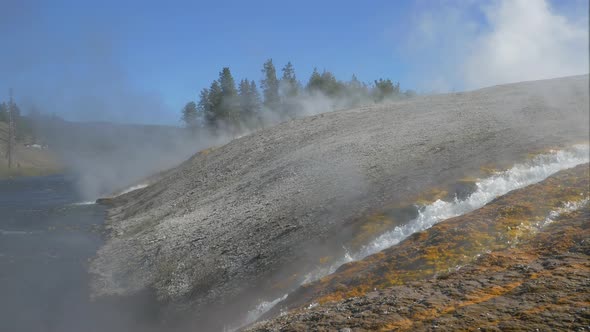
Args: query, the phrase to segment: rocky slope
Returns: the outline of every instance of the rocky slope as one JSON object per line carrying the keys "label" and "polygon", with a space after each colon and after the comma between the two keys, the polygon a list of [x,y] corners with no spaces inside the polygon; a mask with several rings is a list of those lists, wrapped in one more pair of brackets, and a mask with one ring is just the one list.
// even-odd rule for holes
{"label": "rocky slope", "polygon": [[590,211],[588,201],[590,194],[590,168],[585,164],[569,170],[562,171],[544,181],[510,193],[475,211],[440,223],[425,231],[413,235],[400,244],[360,261],[342,266],[337,272],[318,281],[300,288],[279,305],[283,311],[300,308],[272,321],[261,323],[251,329],[256,331],[331,330],[350,328],[357,330],[425,330],[437,328],[459,330],[477,327],[489,329],[558,329],[571,330],[588,327],[590,316],[586,309],[590,301]]}
{"label": "rocky slope", "polygon": [[449,195],[455,194],[453,184],[466,175],[479,175],[482,165],[502,167],[521,159],[533,150],[588,140],[588,75],[567,78],[498,86],[471,92],[422,97],[400,102],[329,113],[293,121],[237,139],[224,146],[199,153],[148,187],[122,196],[114,201],[109,213],[110,238],[91,265],[94,295],[133,294],[143,289],[153,289],[161,301],[177,307],[191,307],[214,328],[219,326],[209,312],[223,307],[223,317],[232,317],[250,307],[261,298],[273,298],[300,284],[303,273],[317,265],[317,258],[343,250],[341,245],[352,243],[361,224],[370,214],[436,187],[446,189]]}
{"label": "rocky slope", "polygon": [[[331,302],[308,309],[302,309],[252,328],[251,331],[350,331],[379,330],[384,331],[471,330],[503,331],[507,330],[546,331],[585,331],[590,323],[588,308],[590,304],[590,279],[588,219],[590,212],[587,208],[560,218],[561,225],[550,225],[538,241],[530,241],[530,247],[541,246],[542,250],[524,251],[513,249],[485,254],[474,264],[437,278],[372,292],[360,297],[354,297],[338,302]],[[573,228],[582,234],[571,232],[568,228]]]}

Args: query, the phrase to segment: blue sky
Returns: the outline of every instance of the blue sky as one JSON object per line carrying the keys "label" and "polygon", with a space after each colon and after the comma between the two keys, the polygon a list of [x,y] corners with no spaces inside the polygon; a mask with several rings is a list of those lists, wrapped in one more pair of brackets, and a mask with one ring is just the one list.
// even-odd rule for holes
{"label": "blue sky", "polygon": [[[5,101],[8,87],[14,87],[17,99],[26,109],[35,104],[39,109],[75,120],[108,120],[132,122],[177,124],[181,107],[189,100],[196,99],[200,89],[208,86],[223,66],[229,66],[236,79],[245,78],[260,80],[262,62],[271,57],[279,70],[288,60],[294,64],[298,77],[304,84],[314,67],[331,70],[339,79],[349,79],[353,72],[364,82],[384,76],[400,82],[402,87],[425,91],[463,90],[467,83],[456,74],[458,62],[463,61],[463,50],[481,35],[498,28],[489,22],[497,1],[303,1],[63,1],[4,0],[6,12],[0,22],[0,99]],[[551,13],[565,17],[574,24],[587,23],[587,0],[551,1]]]}

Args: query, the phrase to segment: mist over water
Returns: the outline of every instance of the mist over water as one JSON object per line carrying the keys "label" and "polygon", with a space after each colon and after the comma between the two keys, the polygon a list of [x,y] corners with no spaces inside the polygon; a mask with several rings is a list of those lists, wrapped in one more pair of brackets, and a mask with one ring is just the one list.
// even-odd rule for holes
{"label": "mist over water", "polygon": [[150,298],[91,300],[88,284],[90,279],[85,266],[103,242],[101,228],[104,218],[104,208],[94,204],[79,204],[81,198],[77,193],[74,177],[57,175],[11,180],[0,180],[0,298],[0,331],[14,332],[53,331],[59,332],[150,331],[156,330]]}
{"label": "mist over water", "polygon": [[131,188],[137,189],[150,182],[148,177],[173,168],[199,151],[207,148],[220,146],[230,141],[277,124],[299,118],[350,108],[354,106],[381,103],[410,98],[402,93],[391,94],[376,102],[366,89],[346,87],[342,82],[342,94],[329,96],[319,91],[302,91],[300,95],[284,99],[280,109],[272,110],[263,106],[256,112],[231,123],[222,118],[213,124],[207,124],[203,118],[205,114],[199,113],[199,121],[191,126],[184,127],[178,126],[128,124],[105,122],[72,122],[44,115],[34,119],[41,138],[59,157],[66,171],[77,176],[79,192],[85,200],[93,200],[116,193],[120,195]]}
{"label": "mist over water", "polygon": [[77,189],[83,200],[92,201],[100,197],[123,191],[130,187],[145,183],[147,177],[177,165],[201,149],[223,142],[219,139],[203,135],[194,135],[183,128],[168,126],[115,124],[111,123],[77,123],[58,120],[44,122],[40,127],[43,136],[52,151],[58,155],[66,172],[76,177]]}

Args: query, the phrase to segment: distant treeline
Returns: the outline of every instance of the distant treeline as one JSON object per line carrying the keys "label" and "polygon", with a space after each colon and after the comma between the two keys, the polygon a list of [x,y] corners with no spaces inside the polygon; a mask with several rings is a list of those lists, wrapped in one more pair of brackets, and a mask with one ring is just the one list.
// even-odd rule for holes
{"label": "distant treeline", "polygon": [[[23,116],[19,107],[16,103],[13,102],[12,107],[14,119],[15,127],[15,139],[18,141],[24,141],[26,137],[34,141],[36,140],[36,135],[35,127],[33,123],[32,117],[39,113],[34,110],[31,111],[31,117]],[[0,102],[0,121],[8,124],[9,120],[9,102]],[[2,137],[0,140],[4,140],[5,133]]]}
{"label": "distant treeline", "polygon": [[223,68],[219,74],[219,78],[211,83],[210,87],[200,91],[198,102],[190,101],[182,109],[182,119],[188,128],[195,130],[200,128],[210,130],[215,133],[228,133],[233,135],[305,115],[315,114],[333,110],[353,107],[368,103],[378,103],[384,101],[411,97],[416,94],[411,90],[401,91],[399,83],[394,83],[389,79],[377,79],[371,85],[359,81],[355,75],[348,81],[340,81],[330,72],[326,70],[320,72],[314,69],[306,85],[302,85],[296,77],[294,66],[289,62],[281,69],[282,75],[279,80],[273,61],[269,59],[263,64],[262,71],[263,77],[260,82],[261,94],[254,80],[242,79],[237,85],[228,67]]}

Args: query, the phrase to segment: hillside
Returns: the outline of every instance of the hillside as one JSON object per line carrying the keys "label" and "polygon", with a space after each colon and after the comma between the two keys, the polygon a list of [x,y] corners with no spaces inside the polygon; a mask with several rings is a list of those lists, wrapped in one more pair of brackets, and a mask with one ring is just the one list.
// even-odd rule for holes
{"label": "hillside", "polygon": [[337,272],[319,281],[302,287],[280,304],[281,310],[299,308],[277,319],[256,325],[252,331],[287,331],[304,329],[315,330],[337,330],[345,327],[363,330],[425,330],[436,327],[443,329],[464,330],[475,326],[488,329],[548,329],[574,330],[590,323],[590,317],[584,312],[590,299],[590,284],[586,281],[590,276],[589,226],[590,168],[585,164],[569,170],[562,171],[544,181],[510,193],[475,211],[440,223],[425,231],[417,233],[401,243],[363,260],[342,266]]}
{"label": "hillside", "polygon": [[588,142],[589,118],[588,75],[558,79],[503,85],[470,92],[421,97],[399,102],[328,113],[289,122],[235,140],[219,148],[202,151],[146,188],[123,195],[109,211],[110,237],[91,264],[94,295],[131,295],[150,288],[170,310],[190,309],[193,317],[206,329],[217,329],[228,322],[221,317],[240,317],[261,300],[272,300],[299,286],[324,257],[342,256],[349,247],[361,246],[385,230],[408,221],[417,211],[399,209],[393,223],[372,223],[368,217],[378,211],[415,199],[451,198],[473,190],[473,181],[459,181],[467,177],[483,177],[488,169],[504,169],[550,147],[564,147],[577,142]]}

